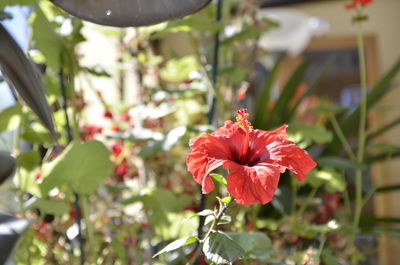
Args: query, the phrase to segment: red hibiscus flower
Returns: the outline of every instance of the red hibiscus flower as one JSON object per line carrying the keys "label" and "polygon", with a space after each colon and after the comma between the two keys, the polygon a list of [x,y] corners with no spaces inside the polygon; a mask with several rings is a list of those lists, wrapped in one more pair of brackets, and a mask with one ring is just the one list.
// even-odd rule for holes
{"label": "red hibiscus flower", "polygon": [[290,141],[285,139],[287,136],[286,132],[287,124],[272,132],[253,129],[248,119],[249,114],[245,108],[237,112],[237,122],[226,121],[224,126],[209,134],[204,133],[197,137],[190,140],[189,144],[192,150],[187,157],[186,163],[196,182],[202,185],[202,193],[210,193],[214,188],[214,183],[209,175],[211,171],[221,166],[230,171],[227,177],[227,187],[230,194],[236,198],[237,203],[245,205],[256,203],[264,204],[271,201],[278,185],[280,174],[287,169],[294,173],[297,179],[301,181],[305,179],[306,175],[316,164],[303,150]]}
{"label": "red hibiscus flower", "polygon": [[370,4],[371,2],[372,4],[372,0],[353,0],[352,2],[345,5],[345,8],[348,10],[353,9],[357,7],[359,5],[365,6]]}

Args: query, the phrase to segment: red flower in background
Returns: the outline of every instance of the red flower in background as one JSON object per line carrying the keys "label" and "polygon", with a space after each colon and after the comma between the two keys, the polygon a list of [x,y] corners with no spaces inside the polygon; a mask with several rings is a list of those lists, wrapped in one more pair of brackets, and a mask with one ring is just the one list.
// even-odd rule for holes
{"label": "red flower in background", "polygon": [[358,5],[365,6],[370,4],[371,2],[372,4],[372,0],[353,0],[352,2],[345,5],[345,8],[348,10],[356,8]]}
{"label": "red flower in background", "polygon": [[130,121],[131,118],[130,117],[128,113],[126,112],[125,112],[120,115],[120,119],[123,121],[127,121],[126,122]]}
{"label": "red flower in background", "polygon": [[297,179],[301,181],[305,179],[306,175],[317,164],[303,150],[290,141],[285,139],[287,136],[286,132],[287,124],[272,132],[253,129],[249,121],[247,110],[243,109],[238,111],[237,122],[226,121],[224,126],[209,134],[204,133],[197,137],[190,140],[189,144],[192,151],[187,157],[186,163],[196,182],[202,185],[202,193],[210,193],[214,188],[214,184],[209,175],[211,171],[221,166],[230,171],[227,177],[227,187],[230,194],[236,198],[237,203],[247,205],[255,203],[260,203],[264,204],[271,201],[278,185],[280,174],[287,169],[294,173]]}
{"label": "red flower in background", "polygon": [[109,110],[105,110],[103,114],[103,117],[110,119],[114,118],[113,117],[113,115]]}
{"label": "red flower in background", "polygon": [[101,127],[94,125],[89,125],[87,124],[82,127],[80,135],[81,140],[86,141],[88,141],[93,140],[96,135],[102,133],[102,129],[103,130]]}

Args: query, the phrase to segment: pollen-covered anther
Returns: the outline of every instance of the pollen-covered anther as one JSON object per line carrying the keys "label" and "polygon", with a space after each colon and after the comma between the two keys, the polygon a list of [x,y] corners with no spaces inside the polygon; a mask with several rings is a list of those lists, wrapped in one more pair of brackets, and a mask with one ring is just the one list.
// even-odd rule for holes
{"label": "pollen-covered anther", "polygon": [[253,128],[250,122],[248,121],[249,115],[247,112],[249,110],[245,109],[241,109],[237,111],[236,121],[239,125],[240,127],[246,131],[251,131]]}

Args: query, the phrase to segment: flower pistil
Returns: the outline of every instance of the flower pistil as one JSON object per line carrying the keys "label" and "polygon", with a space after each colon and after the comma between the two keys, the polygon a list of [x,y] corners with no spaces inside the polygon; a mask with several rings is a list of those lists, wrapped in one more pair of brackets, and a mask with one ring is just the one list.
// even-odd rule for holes
{"label": "flower pistil", "polygon": [[244,147],[242,153],[241,160],[242,162],[246,160],[247,155],[249,146],[250,136],[250,132],[253,128],[251,124],[248,119],[249,117],[248,110],[246,109],[240,109],[236,112],[237,114],[236,120],[238,124],[245,132],[246,137],[245,138],[245,142]]}

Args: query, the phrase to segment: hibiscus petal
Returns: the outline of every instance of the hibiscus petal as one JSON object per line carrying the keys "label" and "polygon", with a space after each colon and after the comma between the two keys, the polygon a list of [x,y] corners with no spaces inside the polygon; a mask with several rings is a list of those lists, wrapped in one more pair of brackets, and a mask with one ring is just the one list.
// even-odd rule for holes
{"label": "hibiscus petal", "polygon": [[196,182],[202,186],[202,192],[206,194],[210,192],[214,189],[214,184],[209,175],[210,172],[215,169],[222,165],[224,161],[223,160],[209,159],[207,153],[195,152],[191,152],[187,157],[186,163],[189,171],[193,176]]}
{"label": "hibiscus petal", "polygon": [[303,181],[306,177],[306,175],[310,170],[316,166],[316,162],[300,148],[296,144],[291,141],[279,138],[267,146],[267,148],[270,154],[270,159],[276,163],[290,170],[296,177],[299,181]]}
{"label": "hibiscus petal", "polygon": [[249,153],[251,156],[247,160],[251,163],[255,161],[258,162],[266,162],[270,160],[268,151],[265,147],[270,144],[279,138],[287,138],[286,128],[289,126],[284,125],[279,128],[273,131],[253,130],[250,135],[250,144],[249,149],[250,149]]}
{"label": "hibiscus petal", "polygon": [[223,138],[221,139],[205,133],[191,140],[190,140],[189,144],[192,149],[192,151],[187,157],[186,161],[187,167],[189,171],[193,176],[196,182],[202,185],[202,192],[207,193],[211,192],[214,188],[214,184],[209,174],[215,169],[222,165],[224,161],[232,158],[231,152],[229,148],[229,144],[226,143],[227,140]]}
{"label": "hibiscus petal", "polygon": [[229,193],[236,198],[236,202],[240,204],[247,205],[255,203],[260,203],[265,204],[271,201],[277,188],[280,176],[280,166],[271,164],[264,163],[251,167],[240,165],[232,161],[224,161],[224,168],[231,170],[227,177],[227,185]]}

